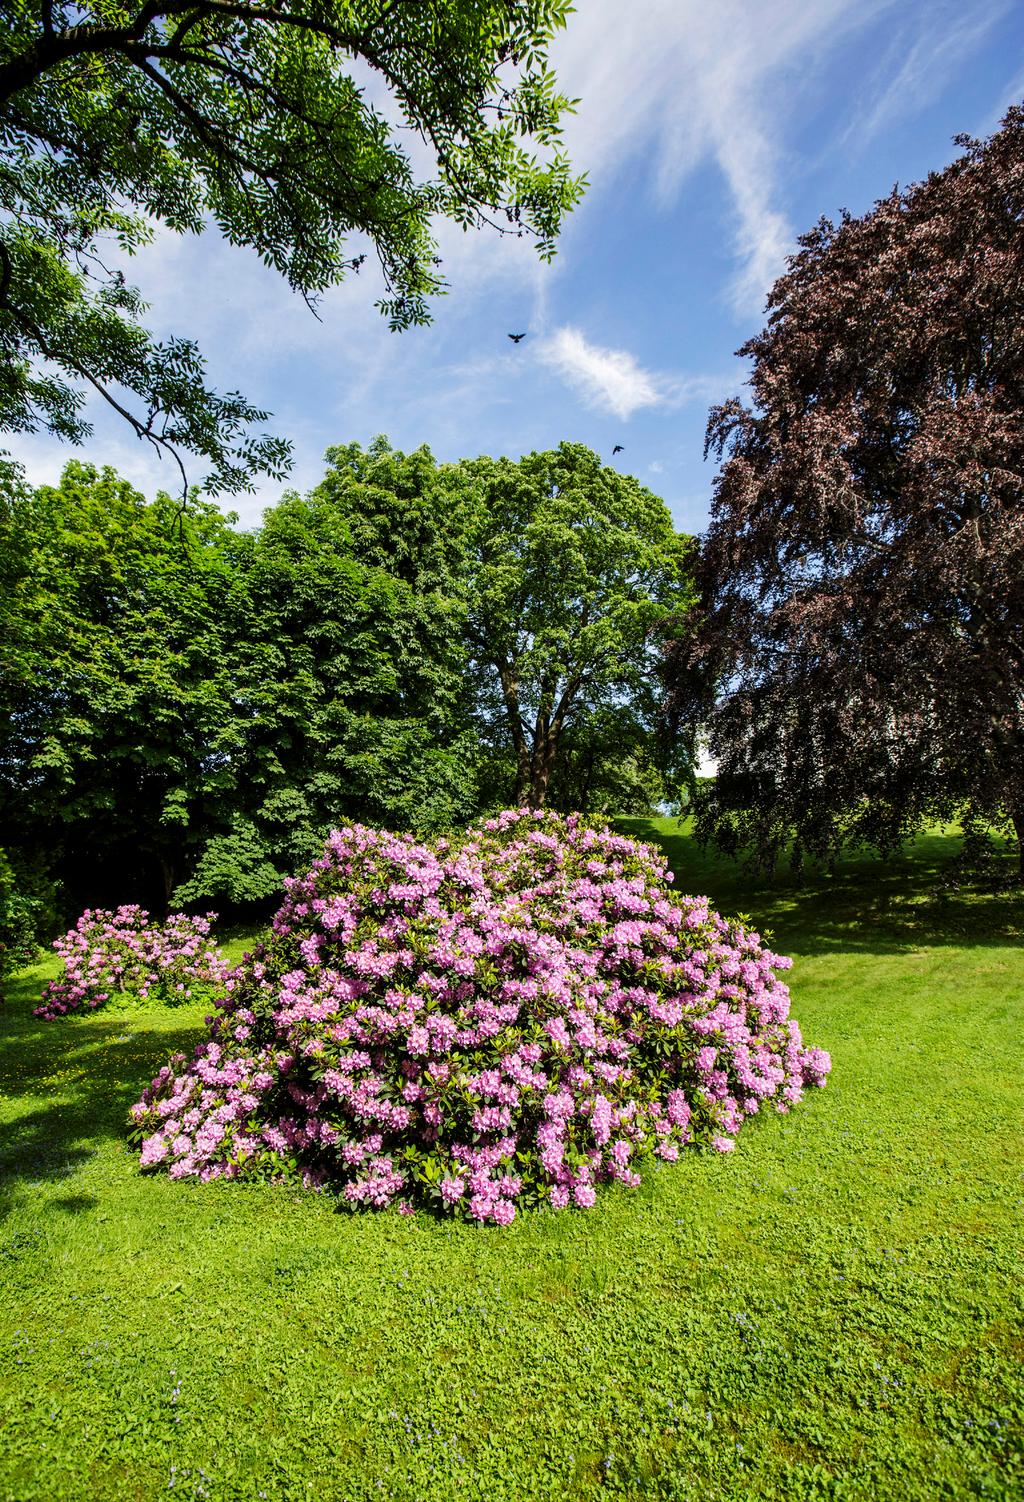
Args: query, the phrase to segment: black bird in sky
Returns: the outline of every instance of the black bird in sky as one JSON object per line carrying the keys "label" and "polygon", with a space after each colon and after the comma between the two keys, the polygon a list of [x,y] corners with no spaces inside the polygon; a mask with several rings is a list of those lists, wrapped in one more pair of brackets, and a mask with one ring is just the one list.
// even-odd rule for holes
{"label": "black bird in sky", "polygon": [[508,338],[517,344],[525,337],[525,331],[522,333],[509,333]]}
{"label": "black bird in sky", "polygon": [[624,446],[620,445],[615,445],[613,448],[613,456],[623,451]]}

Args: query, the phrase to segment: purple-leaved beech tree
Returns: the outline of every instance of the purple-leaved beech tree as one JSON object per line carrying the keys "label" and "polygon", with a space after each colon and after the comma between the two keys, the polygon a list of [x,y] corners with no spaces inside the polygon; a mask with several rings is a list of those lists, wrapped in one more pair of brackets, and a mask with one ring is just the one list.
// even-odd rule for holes
{"label": "purple-leaved beech tree", "polygon": [[988,142],[957,138],[965,154],[925,181],[881,200],[865,217],[817,224],[770,295],[768,325],[739,352],[753,359],[751,407],[733,399],[710,413],[707,447],[723,459],[699,567],[700,602],[690,634],[674,648],[675,713],[683,720],[705,715],[720,773],[700,801],[698,833],[769,868],[785,848],[827,861],[845,844],[863,842],[886,853],[930,818],[963,815],[1011,827],[1024,874],[1024,108],[1015,106]]}

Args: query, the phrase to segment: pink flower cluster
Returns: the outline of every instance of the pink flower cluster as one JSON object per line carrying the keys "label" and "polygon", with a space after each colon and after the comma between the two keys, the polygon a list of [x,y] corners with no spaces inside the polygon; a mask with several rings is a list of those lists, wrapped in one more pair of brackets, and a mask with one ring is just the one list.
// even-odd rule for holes
{"label": "pink flower cluster", "polygon": [[50,1020],[98,1008],[115,993],[127,993],[143,999],[151,997],[171,1002],[191,1000],[207,994],[210,988],[225,989],[230,971],[209,933],[215,913],[197,918],[175,913],[162,926],[150,920],[149,913],[134,904],[113,910],[86,910],[72,929],[52,945],[65,964],[61,975],[47,985],[34,1015]]}
{"label": "pink flower cluster", "polygon": [[192,1060],[172,1057],[131,1112],[143,1166],[165,1166],[173,1177],[261,1176],[332,1188],[354,1206],[432,1204],[439,1210],[505,1226],[525,1204],[591,1207],[600,1182],[639,1183],[638,1164],[653,1155],[672,1162],[685,1145],[729,1151],[743,1121],[767,1105],[784,1112],[831,1069],[827,1053],[804,1047],[779,971],[790,967],[751,931],[710,911],[706,899],[677,895],[660,852],[577,817],[512,809],[472,827],[463,838],[426,843],[357,826],[335,832],[307,875],[291,881],[268,940],[244,960]]}

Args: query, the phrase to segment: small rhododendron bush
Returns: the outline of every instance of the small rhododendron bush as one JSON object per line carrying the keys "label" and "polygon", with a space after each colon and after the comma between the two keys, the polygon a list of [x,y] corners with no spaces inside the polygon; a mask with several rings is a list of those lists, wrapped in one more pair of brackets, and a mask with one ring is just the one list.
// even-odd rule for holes
{"label": "small rhododendron bush", "polygon": [[127,998],[162,1000],[169,1003],[210,998],[223,989],[230,971],[209,933],[215,913],[198,918],[175,913],[161,925],[153,921],[143,908],[128,904],[115,910],[87,909],[70,931],[52,945],[64,963],[61,975],[47,985],[34,1015],[50,1020],[97,1009],[117,993]]}
{"label": "small rhododendron bush", "polygon": [[237,969],[193,1061],[175,1055],[132,1110],[143,1166],[165,1166],[173,1177],[264,1176],[336,1188],[354,1206],[429,1203],[478,1220],[508,1224],[519,1205],[591,1206],[600,1181],[638,1182],[637,1163],[651,1153],[672,1161],[686,1144],[729,1150],[743,1120],[768,1104],[783,1112],[826,1076],[828,1055],[804,1048],[779,971],[788,967],[756,934],[709,911],[706,899],[678,896],[658,851],[578,819],[516,810],[485,821],[459,840],[425,843],[356,826],[336,832],[307,875],[291,882],[269,939]]}

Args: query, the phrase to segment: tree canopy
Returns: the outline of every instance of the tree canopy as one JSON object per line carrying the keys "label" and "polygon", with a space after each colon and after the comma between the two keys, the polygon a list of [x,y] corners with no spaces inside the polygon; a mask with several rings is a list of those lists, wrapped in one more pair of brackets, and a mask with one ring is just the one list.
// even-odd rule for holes
{"label": "tree canopy", "polygon": [[176,507],[166,495],[150,503],[112,472],[72,461],[58,485],[13,495],[0,513],[0,556],[6,561],[4,590],[0,592],[0,844],[44,856],[77,889],[78,873],[87,873],[94,895],[106,892],[108,882],[169,897],[198,841],[223,818],[233,798],[233,767],[245,718],[234,689],[242,557],[247,546],[212,503],[192,500],[182,543],[171,523]]}
{"label": "tree canopy", "polygon": [[[89,433],[83,398],[97,391],[146,439],[178,456],[189,450],[207,462],[206,493],[249,488],[255,471],[279,476],[287,466],[288,444],[257,430],[268,417],[237,393],[217,394],[205,381],[202,354],[189,339],[155,340],[144,327],[145,306],[120,265],[151,238],[155,228],[195,234],[211,223],[233,244],[250,247],[310,303],[375,253],[387,288],[379,305],[395,330],[429,320],[429,301],[446,287],[431,224],[441,215],[467,228],[491,223],[504,233],[533,236],[541,256],[551,257],[562,219],[583,190],[558,147],[560,118],[569,106],[546,64],[547,43],[570,9],[566,0],[131,0],[16,0],[0,10],[0,431],[48,430],[73,442]],[[408,142],[418,142],[434,165],[431,176],[418,176]]]}
{"label": "tree canopy", "polygon": [[[462,466],[481,490],[481,516],[475,550],[475,574],[469,599],[468,644],[477,666],[477,712],[491,745],[510,744],[514,768],[512,801],[544,805],[566,740],[587,720],[593,733],[588,748],[610,750],[607,731],[625,705],[633,736],[640,725],[649,752],[662,691],[660,670],[667,623],[677,624],[690,603],[689,540],[675,532],[666,504],[634,479],[602,465],[596,454],[579,444],[563,443],[554,451],[529,454],[519,461],[479,459]],[[577,768],[577,790],[593,785],[594,766]]]}
{"label": "tree canopy", "polygon": [[699,561],[700,608],[675,657],[675,712],[707,714],[719,776],[703,801],[699,829],[727,849],[747,848],[769,866],[792,840],[793,854],[829,859],[845,841],[861,841],[887,852],[929,818],[1009,819],[1024,862],[1024,110],[1015,107],[990,141],[960,140],[964,155],[917,186],[894,192],[863,217],[817,224],[770,295],[768,326],[739,352],[753,358],[752,407],[732,400],[711,413],[707,442],[725,461],[716,480],[712,519]]}

